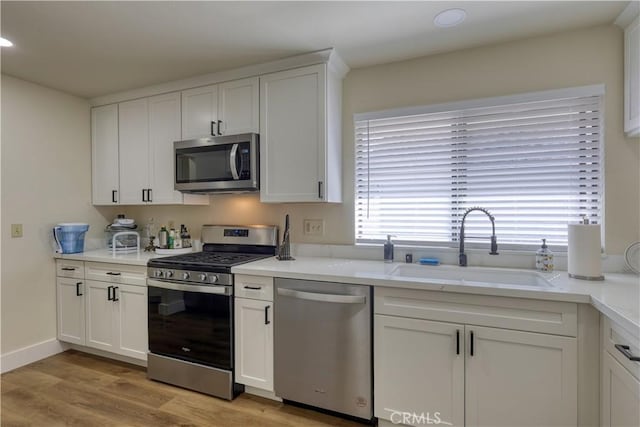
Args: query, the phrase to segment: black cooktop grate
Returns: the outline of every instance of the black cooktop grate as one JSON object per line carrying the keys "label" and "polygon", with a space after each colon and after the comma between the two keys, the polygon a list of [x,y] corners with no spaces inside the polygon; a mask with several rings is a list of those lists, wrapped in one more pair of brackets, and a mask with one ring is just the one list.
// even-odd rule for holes
{"label": "black cooktop grate", "polygon": [[173,264],[177,266],[188,266],[192,268],[205,267],[229,267],[241,264],[271,256],[272,255],[234,253],[222,252],[198,252],[168,257],[156,258],[151,260],[150,264],[165,264],[163,265]]}

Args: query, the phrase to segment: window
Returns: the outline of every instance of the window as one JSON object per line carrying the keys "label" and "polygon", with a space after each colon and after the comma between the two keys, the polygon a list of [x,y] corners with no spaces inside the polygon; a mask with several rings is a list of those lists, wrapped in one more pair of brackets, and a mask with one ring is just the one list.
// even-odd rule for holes
{"label": "window", "polygon": [[[543,237],[551,246],[567,246],[567,224],[585,217],[601,224],[602,171],[601,130],[603,85],[520,95],[356,115],[355,227],[356,243],[380,243],[390,234],[396,235],[396,241],[405,244],[440,246],[456,246],[462,216],[467,208],[478,206],[488,209],[495,218],[498,241],[502,249],[526,249],[539,246]],[[468,242],[487,242],[492,228],[487,217],[478,211],[467,216],[465,235]],[[482,240],[470,236],[482,236]]]}

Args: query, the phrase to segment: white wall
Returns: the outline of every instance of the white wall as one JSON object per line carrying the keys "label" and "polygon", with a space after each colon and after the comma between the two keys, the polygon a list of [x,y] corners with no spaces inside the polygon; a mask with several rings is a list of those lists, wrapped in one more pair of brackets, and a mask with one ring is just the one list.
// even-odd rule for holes
{"label": "white wall", "polygon": [[[56,326],[55,266],[51,241],[51,228],[55,223],[76,221],[90,223],[89,237],[101,237],[106,220],[91,204],[90,139],[90,118],[88,101],[2,74],[1,89],[1,183],[2,187],[1,224],[2,267],[1,276],[1,351],[3,355],[14,350],[55,338]],[[23,223],[24,238],[11,238],[10,228],[11,223]]]}
{"label": "white wall", "polygon": [[[640,167],[638,139],[626,139],[623,133],[623,31],[612,25],[604,26],[499,44],[353,70],[348,74],[343,85],[343,131],[344,203],[340,205],[300,204],[274,205],[261,204],[256,196],[212,196],[212,206],[203,208],[179,207],[152,208],[146,207],[127,208],[126,212],[141,221],[154,216],[159,223],[174,220],[178,223],[186,223],[194,228],[195,235],[199,234],[199,225],[206,223],[255,223],[282,224],[284,213],[290,213],[292,222],[292,241],[298,243],[354,244],[353,184],[354,146],[353,114],[392,108],[445,102],[567,87],[604,83],[606,87],[605,110],[606,195],[605,212],[606,217],[605,246],[608,254],[622,254],[626,246],[640,238]],[[302,225],[305,218],[324,219],[326,233],[321,237],[303,236]]]}

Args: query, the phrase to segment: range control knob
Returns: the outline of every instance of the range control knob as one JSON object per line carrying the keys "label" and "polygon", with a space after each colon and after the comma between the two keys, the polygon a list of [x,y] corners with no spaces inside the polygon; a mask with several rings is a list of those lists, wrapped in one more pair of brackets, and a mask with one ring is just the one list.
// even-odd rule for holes
{"label": "range control knob", "polygon": [[203,273],[200,273],[198,277],[200,281],[206,281],[207,277],[207,275]]}
{"label": "range control knob", "polygon": [[210,281],[213,283],[216,283],[218,281],[218,277],[217,275],[213,275],[210,277]]}
{"label": "range control knob", "polygon": [[166,273],[166,277],[169,278],[173,277],[174,276],[174,272],[170,270],[169,269]]}
{"label": "range control knob", "polygon": [[159,270],[156,270],[154,274],[154,276],[158,278],[163,277],[163,271]]}
{"label": "range control knob", "polygon": [[190,273],[188,272],[183,272],[182,274],[182,278],[183,280],[187,280],[190,279]]}

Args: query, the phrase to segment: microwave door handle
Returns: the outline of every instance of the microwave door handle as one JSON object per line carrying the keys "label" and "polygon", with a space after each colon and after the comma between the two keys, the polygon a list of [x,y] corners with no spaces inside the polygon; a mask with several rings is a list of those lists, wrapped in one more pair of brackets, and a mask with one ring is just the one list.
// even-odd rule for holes
{"label": "microwave door handle", "polygon": [[233,144],[230,154],[230,166],[232,175],[234,180],[239,180],[239,175],[237,170],[236,161],[237,152],[238,148],[238,144]]}

